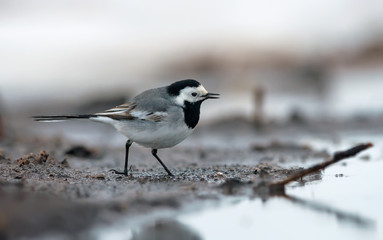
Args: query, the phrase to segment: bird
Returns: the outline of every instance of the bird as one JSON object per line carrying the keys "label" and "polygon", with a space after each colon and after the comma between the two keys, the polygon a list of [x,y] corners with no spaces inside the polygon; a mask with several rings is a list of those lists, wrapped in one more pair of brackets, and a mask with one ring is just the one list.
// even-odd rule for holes
{"label": "bird", "polygon": [[127,137],[125,148],[125,158],[124,167],[122,171],[111,169],[113,173],[128,176],[128,163],[130,146],[134,143],[150,149],[152,154],[165,170],[169,176],[174,176],[157,154],[158,149],[170,148],[178,144],[187,138],[192,133],[199,121],[201,104],[206,100],[211,99],[218,99],[221,94],[208,92],[201,83],[193,79],[185,79],[173,83],[167,86],[150,89],[143,92],[136,96],[128,102],[105,111],[93,114],[67,115],[33,116],[34,121],[45,122],[50,122],[77,119],[86,119],[111,125],[118,131]]}

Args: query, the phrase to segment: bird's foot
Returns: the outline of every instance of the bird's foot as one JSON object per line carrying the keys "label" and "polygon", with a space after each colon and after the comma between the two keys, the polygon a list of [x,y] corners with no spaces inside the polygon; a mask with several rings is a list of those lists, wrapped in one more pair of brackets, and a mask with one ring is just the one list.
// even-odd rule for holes
{"label": "bird's foot", "polygon": [[174,177],[174,175],[169,171],[167,172],[169,177]]}
{"label": "bird's foot", "polygon": [[128,176],[128,171],[127,170],[123,171],[118,171],[114,169],[110,169],[112,170],[108,170],[116,174],[120,174],[123,175]]}

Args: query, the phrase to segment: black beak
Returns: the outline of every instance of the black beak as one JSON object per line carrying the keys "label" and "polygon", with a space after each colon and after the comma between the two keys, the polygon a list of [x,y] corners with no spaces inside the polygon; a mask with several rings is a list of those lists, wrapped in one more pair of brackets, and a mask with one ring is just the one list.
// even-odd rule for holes
{"label": "black beak", "polygon": [[206,98],[203,100],[212,99],[218,99],[220,95],[221,94],[213,93],[208,93],[205,95],[202,96]]}

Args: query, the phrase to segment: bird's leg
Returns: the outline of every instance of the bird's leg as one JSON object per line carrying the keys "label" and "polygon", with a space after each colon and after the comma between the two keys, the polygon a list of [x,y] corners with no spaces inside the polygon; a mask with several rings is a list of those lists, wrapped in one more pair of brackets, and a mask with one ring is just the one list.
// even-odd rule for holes
{"label": "bird's leg", "polygon": [[169,176],[174,176],[165,165],[160,159],[157,155],[157,149],[152,149],[152,154],[159,162],[166,171],[167,172]]}
{"label": "bird's leg", "polygon": [[125,161],[124,170],[123,172],[115,170],[116,169],[111,169],[110,171],[114,172],[116,174],[122,174],[126,176],[128,175],[128,163],[129,149],[133,142],[132,141],[128,139],[125,146],[126,150],[125,157]]}

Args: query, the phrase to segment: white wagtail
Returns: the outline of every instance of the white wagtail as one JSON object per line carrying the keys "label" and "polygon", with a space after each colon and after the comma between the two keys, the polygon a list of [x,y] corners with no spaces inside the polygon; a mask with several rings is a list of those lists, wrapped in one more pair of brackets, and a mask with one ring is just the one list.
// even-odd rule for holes
{"label": "white wagtail", "polygon": [[168,86],[147,90],[135,97],[127,103],[118,106],[100,113],[83,115],[70,115],[36,116],[32,117],[37,121],[58,121],[70,119],[88,119],[109,124],[113,126],[120,132],[129,138],[126,143],[125,166],[123,171],[110,170],[117,174],[128,175],[128,159],[129,149],[133,142],[148,148],[152,148],[152,154],[159,162],[169,175],[174,176],[156,154],[158,149],[172,147],[181,142],[192,133],[199,120],[200,110],[201,103],[208,99],[215,99],[219,98],[219,94],[207,92],[205,88],[196,80],[188,79],[175,82]]}

